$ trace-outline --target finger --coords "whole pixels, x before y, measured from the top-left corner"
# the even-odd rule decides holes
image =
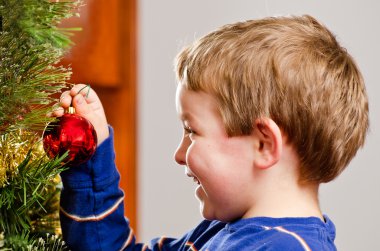
[[[54,105],[51,113],[49,114],[52,116],[57,117],[61,117],[64,113],[64,108],[58,104]]]
[[[72,99],[72,97],[70,95],[70,91],[67,91],[63,92],[61,96],[59,101],[59,105],[65,108],[67,108],[71,105]]]
[[[93,111],[91,107],[86,101],[84,97],[80,94],[77,94],[73,99],[73,106],[75,109],[77,114],[78,114],[86,118],[88,118],[89,114],[90,116],[92,112]]]
[[[87,92],[87,88],[84,88],[88,86],[89,85],[81,84],[77,84],[73,86],[70,91],[71,96],[73,96],[73,97],[77,95],[81,90],[86,90]]]
[[[79,85],[75,85],[70,91],[70,95],[72,96],[76,96],[77,94],[81,94],[86,99],[87,103],[93,103],[99,101],[99,99],[97,95],[93,89],[88,85],[82,84],[77,84]]]

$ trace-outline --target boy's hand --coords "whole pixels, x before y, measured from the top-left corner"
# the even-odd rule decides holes
[[[74,86],[71,90],[63,92],[60,98],[60,101],[57,108],[53,110],[52,115],[58,117],[62,116],[67,108],[71,105],[75,108],[77,114],[85,118],[90,121],[93,125],[96,131],[98,139],[98,146],[109,136],[109,132],[108,125],[103,107],[99,98],[93,89],[88,86],[87,88],[83,88],[87,86],[83,84],[79,84]]]

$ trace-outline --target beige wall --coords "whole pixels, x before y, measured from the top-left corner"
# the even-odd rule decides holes
[[[179,236],[197,224],[200,219],[197,201],[194,196],[194,183],[184,175],[184,170],[176,165],[172,157],[181,136],[181,126],[176,116],[174,99],[176,83],[172,68],[174,57],[181,47],[209,31],[226,23],[274,15],[297,14],[311,14],[327,25],[355,58],[361,69],[366,81],[370,102],[371,129],[366,146],[357,156],[342,176],[330,184],[322,186],[320,199],[323,211],[333,219],[337,226],[337,245],[339,250],[380,250],[380,243],[376,241],[380,233],[380,198],[379,194],[380,190],[380,90],[379,86],[380,30],[380,2],[373,0],[352,1],[342,0],[286,0],[190,0],[139,0],[139,7],[139,94],[139,137],[139,194],[139,219],[140,239],[146,241],[158,236]]]

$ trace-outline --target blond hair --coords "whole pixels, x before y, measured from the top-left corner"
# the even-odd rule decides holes
[[[341,173],[364,143],[368,127],[368,102],[363,79],[352,57],[340,46],[335,37],[328,29],[312,17],[307,15],[299,17],[275,17],[248,21],[224,26],[200,39],[182,51],[177,57],[176,70],[178,80],[189,90],[207,92],[215,97],[227,132],[229,136],[246,135],[251,134],[255,119],[262,117],[269,117],[275,121],[286,135],[299,156],[301,167],[300,176],[301,181],[318,182],[329,182]]]

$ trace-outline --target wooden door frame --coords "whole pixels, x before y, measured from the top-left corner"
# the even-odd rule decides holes
[[[100,97],[105,110],[108,122],[114,129],[114,139],[116,155],[116,164],[121,176],[120,187],[124,190],[125,196],[124,200],[125,214],[129,219],[132,227],[137,234],[137,149],[137,118],[136,114],[137,108],[137,29],[137,0],[84,0],[84,17],[69,19],[60,26],[67,27],[82,27],[84,33],[78,35],[74,34],[73,39],[75,44],[63,61],[63,65],[71,65],[73,73],[71,83],[81,83],[90,84]],[[110,50],[105,53],[103,49]]]

